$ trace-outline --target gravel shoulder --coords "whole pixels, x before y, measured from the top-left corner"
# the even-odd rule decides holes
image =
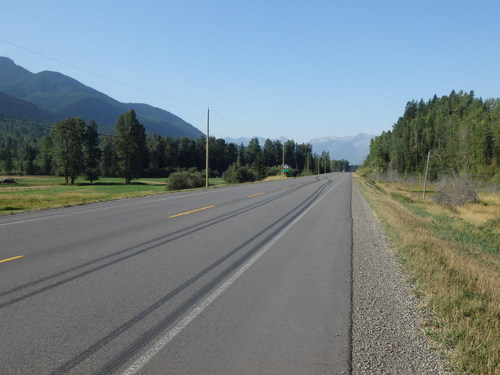
[[[412,292],[412,287],[395,253],[387,246],[384,234],[372,214],[370,207],[353,183],[352,192],[353,239],[353,252],[352,363],[352,375],[367,374],[436,374],[451,375],[452,373],[444,370],[443,362],[430,347],[427,339],[421,328],[423,317],[422,311],[418,307],[418,301]]]

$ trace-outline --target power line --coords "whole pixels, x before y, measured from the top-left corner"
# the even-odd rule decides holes
[[[224,121],[230,125],[232,126],[232,128],[236,129],[244,133],[248,131],[248,129],[243,128],[239,126],[233,121],[229,119],[224,115],[222,115],[222,113],[216,110],[212,110],[212,112],[218,116]]]
[[[0,41],[14,47],[42,57],[55,62],[97,77],[114,83],[150,94],[178,102],[200,107],[208,107],[208,106],[198,103],[174,97],[166,95],[153,91],[149,90],[106,76],[58,59],[34,50],[6,40],[0,37]],[[233,121],[230,120],[219,111],[214,111],[219,117],[234,128],[246,133],[247,130],[239,126]]]
[[[12,46],[26,51],[50,60],[58,63],[72,68],[95,76],[109,81],[115,83],[137,90],[150,94],[161,97],[171,100],[195,106],[206,107],[206,106],[201,104],[186,100],[177,98],[146,89],[103,75],[60,60],[39,52],[6,40],[0,37],[0,41],[1,41]]]
[[[103,75],[61,60],[37,51],[6,40],[0,37],[0,41],[17,48],[42,57],[55,62],[97,77],[114,83],[150,94],[178,102],[200,107],[209,107],[206,105],[202,104],[178,98],[166,95],[153,91],[149,90]],[[214,113],[234,128],[243,132],[248,130],[239,126],[233,121],[230,120],[220,112],[214,110]]]
[[[206,105],[202,104],[166,95],[153,91],[149,90],[106,76],[75,65],[50,56],[45,54],[12,42],[0,37],[0,41],[14,47],[42,57],[55,62],[97,77],[114,83],[150,94],[178,102],[200,107],[209,107]],[[219,117],[234,128],[246,133],[247,130],[239,126],[233,121],[230,120],[219,111],[214,111]]]

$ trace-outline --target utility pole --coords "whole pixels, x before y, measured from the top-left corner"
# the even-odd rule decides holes
[[[205,181],[206,179],[205,187],[208,188],[209,186],[209,107],[207,110],[207,129],[206,148],[206,176]]]
[[[282,174],[284,178],[285,174],[285,170],[284,172],[285,168],[284,169],[285,165],[285,142],[283,143],[282,152]]]
[[[426,194],[427,179],[428,175],[429,162],[430,158],[431,151],[429,150],[427,157],[426,167],[424,180],[423,193],[423,200],[425,200]]]

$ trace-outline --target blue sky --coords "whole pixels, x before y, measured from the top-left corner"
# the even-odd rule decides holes
[[[500,77],[500,0],[424,0],[420,1],[254,0],[250,1],[226,0],[127,1],[103,0],[1,0],[0,5],[0,56],[6,56],[32,72],[47,70],[62,72],[122,102],[141,102],[167,109],[205,132],[206,110],[210,106],[211,134],[217,137],[285,137],[302,143],[318,137],[355,135],[362,132],[377,135],[391,128],[410,100],[430,99],[434,95],[447,95],[452,90],[475,91],[476,97],[499,97]]]

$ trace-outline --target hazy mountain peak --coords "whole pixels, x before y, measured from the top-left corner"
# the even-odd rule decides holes
[[[363,133],[360,134],[353,136],[338,137],[334,136],[318,138],[311,140],[310,142],[313,147],[313,151],[319,154],[325,151],[329,153],[331,159],[340,160],[344,159],[349,161],[352,165],[357,165],[361,164],[369,153],[370,140],[376,136]]]
[[[311,139],[310,143],[311,142],[318,143],[322,143],[332,141],[349,141],[353,139],[355,137],[353,136],[346,136],[342,137],[334,136],[326,136],[328,137],[323,137]]]
[[[376,136],[363,133],[353,136],[346,136],[342,137],[334,136],[329,136],[311,139],[308,143],[313,147],[313,153],[320,154],[325,151],[330,153],[330,159],[341,160],[348,160],[353,165],[360,165],[369,153],[369,147],[371,139]],[[252,138],[241,138],[225,138],[226,142],[247,146]],[[266,138],[260,137],[253,137],[258,139],[261,146],[264,145]],[[282,142],[287,142],[286,138],[282,137],[278,140]]]

